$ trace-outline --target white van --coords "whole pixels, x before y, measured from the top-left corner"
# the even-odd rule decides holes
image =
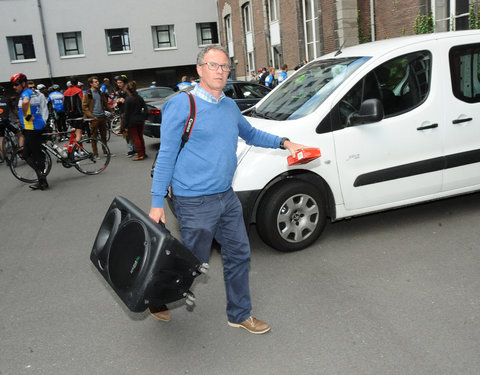
[[[288,166],[285,151],[251,147],[240,141],[238,149],[238,168],[234,178],[233,187],[242,202],[247,223],[256,223],[259,234],[267,244],[281,251],[293,251],[307,247],[319,237],[328,217],[333,221],[345,218],[479,190],[480,186],[480,30],[412,36],[386,40],[350,47],[322,57],[305,65],[251,109],[244,114],[253,126],[302,144],[320,148],[322,156],[308,164]]]

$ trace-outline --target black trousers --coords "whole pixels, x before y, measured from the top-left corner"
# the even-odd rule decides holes
[[[35,171],[39,180],[46,180],[46,177],[44,173],[45,167],[45,157],[42,149],[43,135],[42,137],[43,130],[24,130],[24,145],[23,156],[25,160]]]

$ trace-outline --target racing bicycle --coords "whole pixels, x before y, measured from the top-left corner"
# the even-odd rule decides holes
[[[57,161],[67,168],[75,167],[79,172],[89,175],[95,175],[101,173],[108,166],[111,157],[111,153],[107,145],[100,140],[95,138],[86,138],[76,141],[75,134],[75,130],[64,132],[51,132],[43,134],[45,140],[42,144],[42,150],[45,160],[45,168],[43,174],[48,175],[52,166],[52,159],[50,154],[57,158]],[[37,176],[34,170],[26,161],[23,156],[23,148],[18,148],[14,153],[10,161],[10,168],[13,175],[22,182],[33,183],[37,181]],[[69,143],[61,147],[55,143],[54,139],[59,138],[70,133]],[[96,142],[99,154],[95,155],[92,149],[93,142]]]

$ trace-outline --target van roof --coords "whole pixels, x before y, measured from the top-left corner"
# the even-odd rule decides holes
[[[343,48],[340,54],[336,55],[337,51],[330,53],[319,58],[319,59],[323,59],[337,57],[364,56],[378,56],[390,51],[394,50],[413,44],[434,40],[450,38],[462,38],[462,37],[475,35],[480,38],[480,30],[467,30],[465,31],[444,32],[416,35],[399,37],[395,38],[376,41]]]

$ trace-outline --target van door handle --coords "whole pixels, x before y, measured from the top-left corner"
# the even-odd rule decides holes
[[[434,123],[429,125],[418,127],[417,130],[419,131],[424,130],[433,129],[438,127],[438,124],[436,123]]]
[[[466,118],[458,119],[452,121],[453,124],[458,124],[460,123],[472,121],[473,120],[470,116],[470,118]]]

